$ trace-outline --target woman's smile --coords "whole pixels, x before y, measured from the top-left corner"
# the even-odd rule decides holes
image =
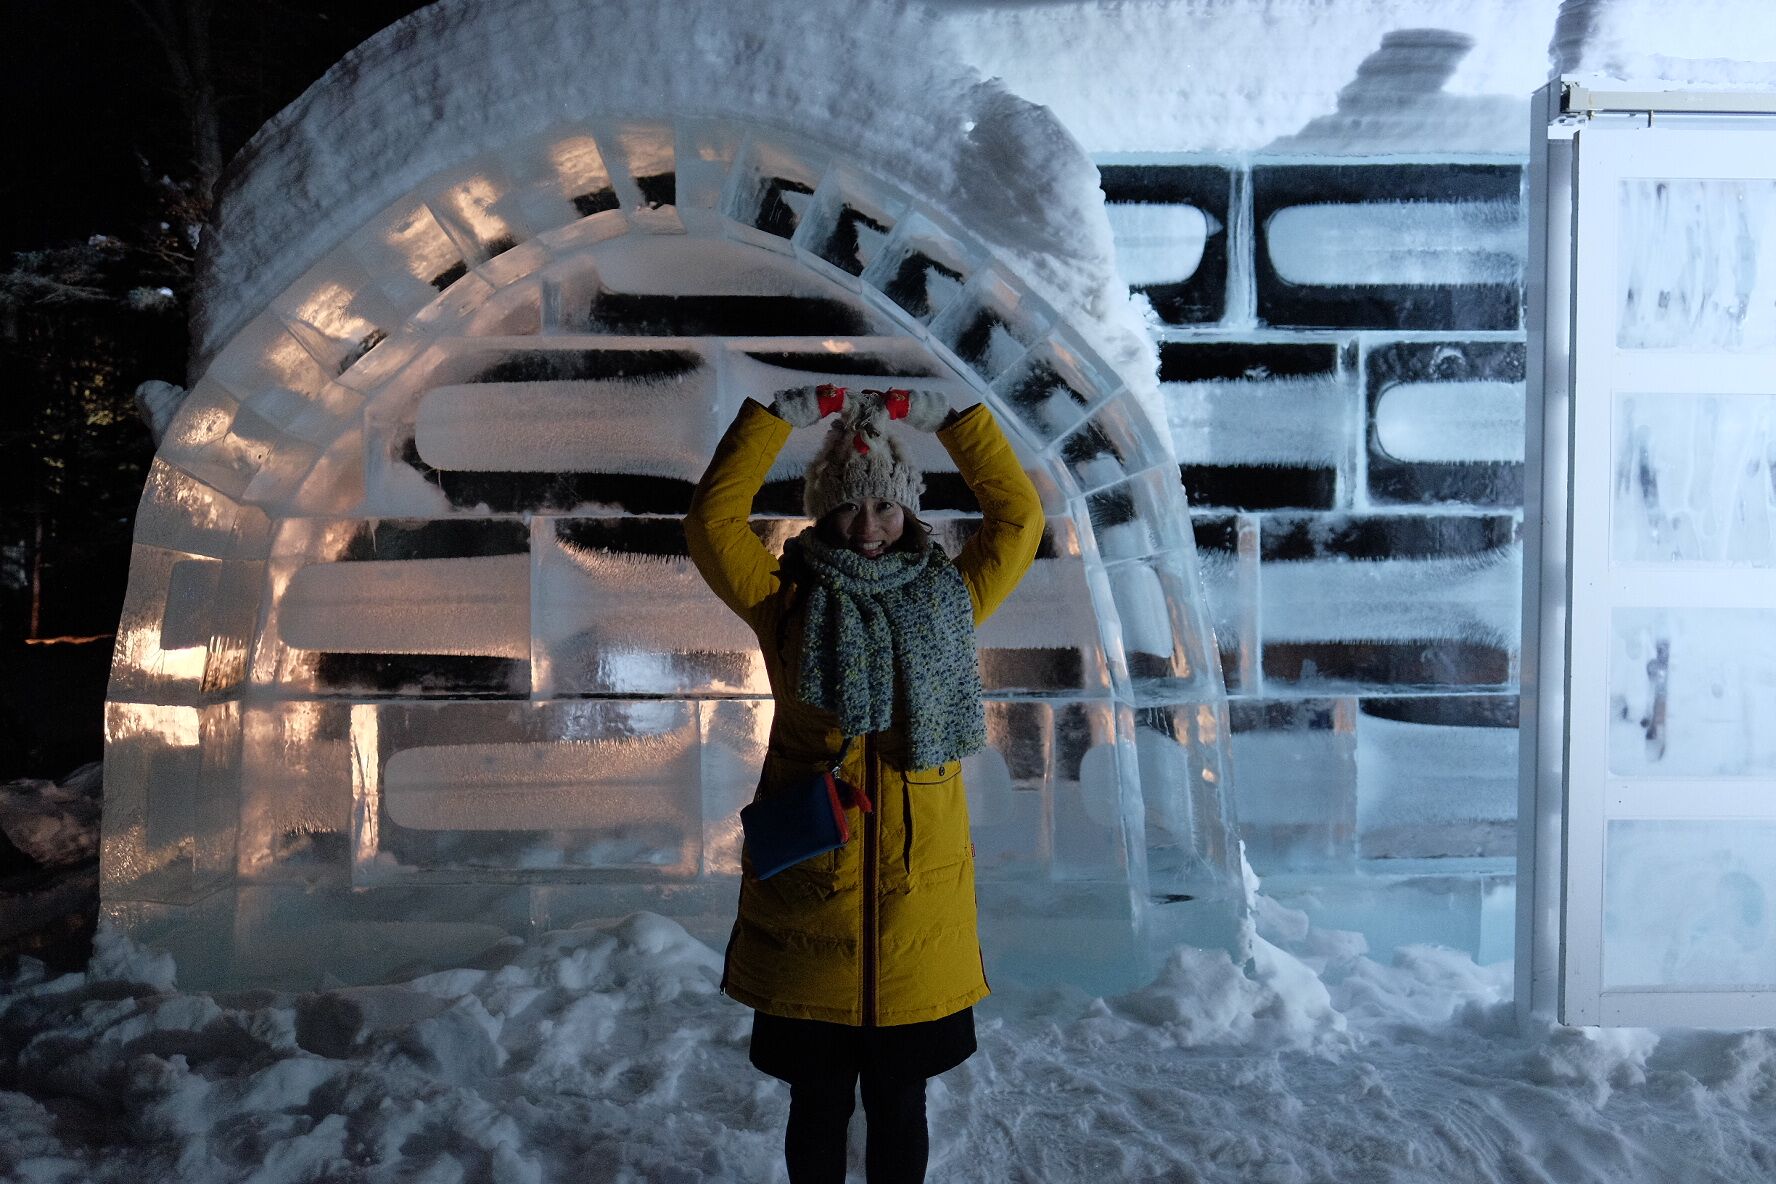
[[[854,553],[870,559],[877,559],[889,551],[900,540],[905,528],[905,510],[898,502],[880,498],[867,498],[857,502],[846,502],[831,510],[824,521],[834,536]]]

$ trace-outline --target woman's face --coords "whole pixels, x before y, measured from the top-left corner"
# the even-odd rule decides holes
[[[865,557],[878,558],[893,548],[901,539],[905,526],[905,511],[899,503],[886,499],[866,499],[862,501],[843,503],[829,512],[822,523],[829,539]]]

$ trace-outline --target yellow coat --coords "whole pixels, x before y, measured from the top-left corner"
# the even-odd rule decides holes
[[[744,866],[739,912],[728,950],[724,988],[730,996],[768,1014],[858,1025],[899,1025],[941,1018],[971,1005],[988,994],[978,943],[972,844],[959,761],[920,771],[904,769],[905,740],[897,728],[852,741],[841,776],[864,790],[876,807],[871,815],[850,809],[851,843],[760,881]],[[684,523],[691,557],[716,594],[746,621],[758,637],[777,706],[758,794],[828,768],[843,743],[833,714],[795,698],[800,629],[783,629],[784,615],[800,602],[794,585],[748,525],[752,502],[792,428],[749,399],[718,446]],[[987,407],[977,404],[937,434],[981,506],[984,523],[953,560],[968,587],[976,626],[1004,601],[1033,561],[1045,525],[1039,498]]]

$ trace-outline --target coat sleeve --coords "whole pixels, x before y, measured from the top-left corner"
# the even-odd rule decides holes
[[[792,426],[749,398],[723,437],[696,488],[684,525],[690,557],[713,592],[757,632],[761,626],[765,606],[780,586],[779,559],[754,535],[749,523],[753,501],[790,432]]]
[[[977,626],[994,612],[1017,585],[1032,564],[1044,532],[1045,520],[1039,496],[987,406],[978,403],[936,434],[982,508],[983,526],[964,546],[954,561],[969,588]]]

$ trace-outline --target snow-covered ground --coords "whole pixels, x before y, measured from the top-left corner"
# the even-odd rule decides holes
[[[55,977],[27,959],[0,986],[0,1179],[26,1184],[388,1182],[781,1181],[779,1148],[788,1090],[747,1065],[750,1012],[717,992],[721,958],[664,917],[640,913],[608,928],[576,928],[506,945],[477,965],[394,984],[302,993],[195,994],[179,991],[174,963],[102,928],[87,971]],[[1411,946],[1374,960],[1358,935],[1311,930],[1304,916],[1261,898],[1259,956],[1244,974],[1221,955],[1180,948],[1151,985],[1114,999],[1003,986],[980,1010],[980,1053],[931,1085],[932,1181],[1219,1181],[1267,1184],[1500,1181],[1512,1184],[1748,1183],[1776,1178],[1776,1032],[1660,1033],[1514,1026],[1508,966],[1481,967],[1449,950]],[[861,1180],[861,1127],[853,1127],[854,1165]]]

